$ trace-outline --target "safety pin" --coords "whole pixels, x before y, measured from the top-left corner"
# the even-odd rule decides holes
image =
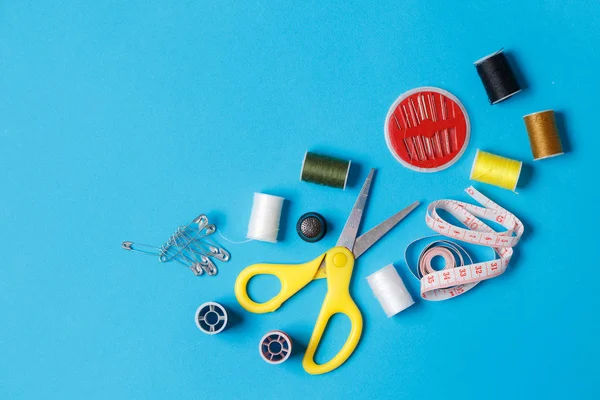
[[[209,250],[210,256],[213,256],[218,259],[225,262],[229,261],[230,257],[230,253],[209,237],[206,237],[202,240],[196,239],[194,243],[199,244],[202,246],[207,246]]]
[[[186,256],[182,253],[181,257],[186,259],[189,263],[189,265],[184,262],[178,258],[174,259],[187,267],[197,276],[199,276],[203,274],[204,270],[201,266],[199,262],[192,260],[191,260]]]
[[[126,241],[122,242],[122,248],[129,251],[147,255],[158,256],[160,256],[161,252],[161,248],[149,245],[136,243],[129,241]],[[151,249],[156,251],[152,252],[147,250],[142,250],[134,248],[134,246],[137,247],[141,247]]]
[[[231,257],[229,252],[219,246],[210,236],[214,234],[217,229],[214,224],[210,224],[207,216],[202,213],[185,226],[179,226],[160,247],[126,241],[122,242],[122,249],[147,255],[158,256],[160,262],[166,262],[174,260],[192,270],[195,275],[201,275],[205,272],[209,275],[215,275],[218,271],[213,259],[217,259],[221,261],[228,261]]]
[[[200,256],[204,259],[204,262],[200,264],[202,268],[209,276],[213,276],[217,273],[217,269],[214,263],[207,257],[203,255]]]
[[[226,250],[220,247],[213,242],[213,244],[207,243],[205,241],[195,240],[189,246],[193,252],[204,255],[208,257],[213,257],[221,261],[225,262],[229,261],[230,257],[230,253]]]
[[[201,254],[199,254],[188,248],[189,249],[182,249],[178,254],[171,257],[171,259],[179,262],[187,267],[197,276],[201,275],[206,271],[211,277],[217,273],[217,268],[208,258]],[[184,262],[180,259],[183,259],[187,261],[187,263]],[[197,256],[200,256],[200,260],[198,260]]]
[[[230,256],[228,252],[218,247],[200,241],[196,239],[197,234],[190,238],[187,233],[186,229],[180,230],[179,229],[180,235],[173,238],[177,246],[183,246],[178,253],[172,256],[171,258],[181,257],[186,259],[191,264],[189,267],[196,275],[200,275],[203,269],[210,276],[215,275],[218,271],[214,263],[210,260],[209,255],[227,262]],[[198,249],[193,248],[195,246],[204,245],[208,247],[210,253],[206,254],[202,248]],[[183,239],[183,243],[179,243],[178,239]],[[197,260],[199,256],[201,260]],[[201,237],[207,236],[206,234]]]
[[[189,238],[185,233],[187,229],[191,224],[184,227],[180,227],[172,234],[167,242],[165,249],[166,253],[161,256],[161,261],[165,262],[169,261],[178,255],[190,245],[194,240],[212,235],[216,230],[216,226],[212,224],[203,225],[201,230],[198,231],[193,237]],[[168,251],[173,246],[180,247],[176,253],[169,257],[167,257]],[[188,241],[184,244],[179,244],[176,238],[184,236]],[[201,234],[202,230],[206,230],[204,234]],[[199,227],[201,226],[199,223]]]
[[[197,276],[202,275],[204,271],[210,276],[216,275],[218,271],[217,268],[207,256],[201,255],[202,261],[198,262],[194,262],[189,266],[188,266],[191,271]]]
[[[181,248],[181,256],[188,260],[188,261],[192,262],[192,271],[197,270],[197,264],[201,266],[205,270],[202,266],[210,262],[209,257],[213,254],[206,254],[203,248],[197,249],[193,246],[202,243],[193,239],[190,240],[188,236],[184,234],[183,237],[186,241],[187,240],[185,248]],[[213,263],[212,268],[208,268],[209,275],[213,274],[212,275],[216,274],[216,268]],[[218,252],[219,249],[214,246],[211,246]],[[187,253],[189,253],[189,258],[187,254]],[[192,260],[189,260],[191,256]],[[200,260],[197,258],[200,257]]]
[[[169,261],[187,249],[193,242],[197,241],[202,238],[206,238],[211,235],[216,231],[216,227],[213,223],[208,225],[205,225],[202,229],[206,228],[206,232],[201,235],[201,230],[197,232],[194,236],[190,237],[186,234],[186,229],[190,226],[182,227],[178,228],[176,232],[169,238],[169,248],[165,254],[161,255],[161,261],[165,262]],[[168,251],[172,245],[178,247],[178,251],[170,257],[167,257]],[[182,236],[186,241],[180,243],[176,240]]]

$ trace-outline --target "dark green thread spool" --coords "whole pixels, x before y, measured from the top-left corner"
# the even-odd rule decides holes
[[[342,160],[336,158],[318,154],[307,151],[302,164],[301,177],[302,181],[314,183],[331,187],[345,189],[350,168],[351,161]]]

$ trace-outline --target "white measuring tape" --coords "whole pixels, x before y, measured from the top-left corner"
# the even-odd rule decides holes
[[[451,253],[443,248],[436,252],[428,253],[437,248],[429,246],[421,255],[418,273],[421,284],[421,296],[425,299],[435,301],[443,300],[457,296],[466,292],[482,281],[501,275],[506,269],[513,254],[513,248],[519,241],[524,231],[523,223],[514,215],[479,192],[471,186],[465,190],[469,195],[484,207],[477,206],[454,200],[439,200],[432,203],[427,207],[426,223],[430,228],[442,235],[461,241],[491,247],[500,258],[484,262],[457,266],[454,259],[450,260]],[[443,210],[449,213],[465,225],[467,229],[453,225],[439,216],[438,210]],[[444,269],[437,271],[431,267],[431,259],[436,256],[441,256],[447,261]],[[497,222],[508,230],[502,232],[497,232],[487,225],[481,219]]]

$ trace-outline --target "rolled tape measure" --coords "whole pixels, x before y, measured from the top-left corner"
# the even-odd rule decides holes
[[[421,87],[409,91],[401,95],[391,106],[386,117],[384,129],[387,146],[392,154],[401,164],[410,169],[421,172],[436,172],[449,167],[459,159],[466,149],[470,135],[470,123],[465,108],[457,98],[447,91],[433,87]]]
[[[454,297],[464,293],[472,288],[480,282],[501,275],[506,269],[513,254],[513,248],[519,241],[524,231],[524,226],[518,218],[470,186],[466,191],[471,197],[484,206],[482,207],[454,200],[439,200],[432,203],[428,206],[426,217],[426,224],[432,229],[440,234],[456,240],[491,247],[497,254],[499,258],[489,261],[446,268],[425,274],[418,272],[421,283],[421,295],[424,299],[437,301]],[[463,223],[468,229],[456,226],[446,221],[437,213],[441,210],[446,211],[459,221]],[[503,232],[497,232],[481,220],[494,221],[507,229]]]

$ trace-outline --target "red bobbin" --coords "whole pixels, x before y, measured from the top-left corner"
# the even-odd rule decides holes
[[[259,343],[259,353],[262,359],[270,364],[281,364],[289,358],[292,352],[292,340],[288,334],[279,330],[274,330],[266,333],[261,339]]]

